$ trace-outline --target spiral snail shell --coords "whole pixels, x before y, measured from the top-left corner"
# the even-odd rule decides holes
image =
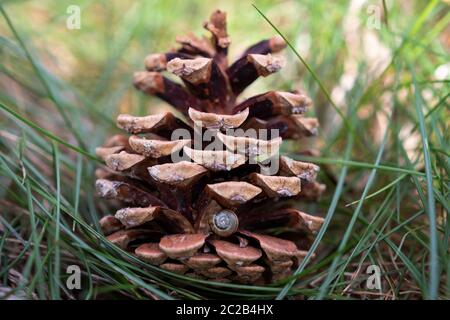
[[[229,236],[236,232],[239,224],[237,215],[233,211],[227,210],[222,210],[212,215],[209,223],[211,228],[214,233],[220,236],[225,237]]]

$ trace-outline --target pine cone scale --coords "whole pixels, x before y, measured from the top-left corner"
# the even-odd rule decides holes
[[[95,151],[104,160],[106,167],[96,171],[98,178],[96,185],[98,195],[112,200],[117,213],[101,218],[100,225],[108,240],[146,262],[171,272],[223,282],[255,283],[272,282],[286,277],[305,255],[310,236],[320,229],[323,219],[290,207],[289,199],[314,200],[323,192],[324,186],[316,181],[319,166],[294,160],[279,154],[283,138],[303,138],[317,133],[318,119],[303,116],[313,103],[303,92],[269,91],[236,104],[237,96],[259,77],[265,77],[280,70],[285,60],[275,54],[286,46],[279,36],[264,40],[247,49],[235,62],[229,65],[227,56],[230,39],[226,30],[226,13],[217,10],[203,26],[213,34],[210,41],[190,34],[176,39],[182,45],[178,51],[146,56],[144,65],[146,70],[134,74],[134,86],[143,93],[156,96],[170,104],[184,115],[184,120],[169,112],[140,117],[124,114],[117,117],[117,126],[131,135],[115,135]],[[206,142],[196,143],[194,134],[208,134],[223,147],[210,149]],[[167,78],[161,72],[170,72],[181,78],[183,86]],[[173,139],[172,132],[181,128],[191,136]],[[277,129],[280,136],[263,135],[261,130]],[[257,136],[239,135],[241,130],[253,129]],[[268,163],[272,161],[280,166],[272,173]],[[281,230],[274,234],[272,229]]]

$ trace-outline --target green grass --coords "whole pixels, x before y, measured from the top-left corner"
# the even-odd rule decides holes
[[[309,299],[450,299],[449,220],[450,167],[449,160],[449,108],[450,78],[436,78],[437,69],[449,68],[449,4],[442,1],[370,1],[362,8],[351,9],[350,3],[309,0],[295,1],[256,1],[252,4],[220,1],[214,6],[194,2],[148,1],[79,1],[82,12],[81,30],[68,30],[65,26],[69,1],[2,1],[0,7],[0,206],[0,288],[10,288],[8,296],[25,296],[35,299],[206,299],[210,298],[283,299],[300,296]],[[201,24],[215,7],[228,11],[233,56],[255,41],[280,33],[288,43],[285,72],[258,81],[244,95],[272,89],[287,90],[302,87],[316,103],[312,113],[320,119],[321,130],[313,145],[289,141],[283,148],[290,156],[319,164],[322,168],[319,179],[327,185],[327,191],[318,203],[305,205],[305,211],[325,217],[325,221],[309,252],[292,277],[270,286],[251,286],[217,283],[175,275],[142,262],[106,241],[99,230],[98,218],[109,212],[106,204],[95,196],[94,171],[100,164],[93,150],[108,136],[118,132],[114,124],[117,113],[126,112],[139,115],[156,112],[168,106],[158,100],[142,96],[131,87],[132,72],[143,68],[143,59],[149,52],[160,52],[172,47],[174,37],[188,30],[202,33]],[[83,273],[82,290],[68,290],[66,267],[72,264],[79,265]],[[365,287],[368,265],[380,266],[382,288],[369,290]],[[369,2],[382,12],[380,29],[370,29],[367,24]],[[381,48],[389,53],[381,64],[375,64],[367,56]],[[298,151],[311,146],[321,154],[313,157],[299,156]],[[341,85],[350,76],[352,85]]]

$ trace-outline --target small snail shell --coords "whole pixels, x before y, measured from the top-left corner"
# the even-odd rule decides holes
[[[209,223],[212,231],[216,234],[220,236],[227,237],[231,235],[237,231],[239,223],[238,218],[234,212],[229,210],[221,210],[211,216]]]

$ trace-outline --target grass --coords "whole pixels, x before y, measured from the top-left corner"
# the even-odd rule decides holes
[[[228,12],[233,56],[254,42],[278,33],[289,43],[285,72],[260,80],[244,96],[271,89],[287,90],[302,87],[315,102],[314,114],[320,119],[321,129],[313,144],[286,142],[283,149],[291,156],[321,165],[320,181],[327,185],[327,191],[317,204],[305,204],[305,211],[325,217],[325,222],[307,255],[291,278],[269,286],[249,286],[197,280],[173,274],[144,263],[107,242],[99,231],[98,218],[109,212],[107,206],[95,196],[94,171],[100,164],[93,150],[108,136],[117,132],[114,119],[118,113],[147,114],[167,108],[163,102],[140,95],[131,86],[132,72],[141,69],[145,54],[171,49],[174,36],[191,29],[200,34],[202,22],[215,7],[196,2],[146,1],[79,1],[82,12],[81,30],[68,30],[65,26],[69,1],[2,1],[0,7],[0,185],[0,289],[7,288],[7,297],[20,296],[36,299],[197,299],[220,298],[257,299],[286,299],[299,296],[309,299],[450,299],[449,221],[448,217],[450,188],[449,139],[449,4],[443,1],[370,1],[361,7],[342,2],[332,4],[313,0],[291,1],[258,1],[239,5],[221,0],[216,5]],[[67,290],[67,265],[78,264],[83,275],[81,290]],[[377,265],[381,271],[381,289],[366,288],[369,265]],[[369,28],[367,5],[371,2],[380,11],[380,29]],[[298,151],[312,146],[321,153],[317,156],[299,156]],[[243,5],[248,9],[245,18],[240,13]]]

